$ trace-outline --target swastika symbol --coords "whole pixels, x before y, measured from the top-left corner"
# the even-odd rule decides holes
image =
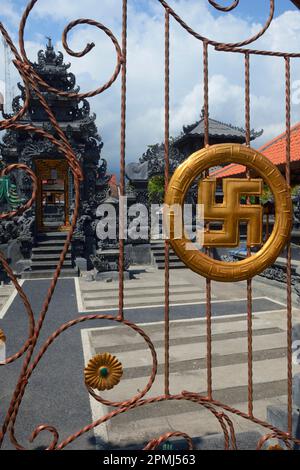
[[[248,197],[253,196],[261,196],[263,189],[263,179],[246,179],[230,178],[223,180],[223,189],[224,197],[222,203],[216,203],[216,195],[217,183],[216,179],[207,178],[199,182],[198,203],[204,205],[204,218],[206,223],[213,222],[218,222],[222,224],[222,230],[207,229],[204,234],[204,247],[237,247],[240,243],[240,222],[247,222],[247,246],[254,246],[263,244],[263,209],[261,205],[255,204],[242,204],[240,199],[244,196]]]

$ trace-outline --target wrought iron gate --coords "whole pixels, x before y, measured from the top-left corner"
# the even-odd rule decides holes
[[[286,442],[287,448],[291,448],[293,443],[299,443],[292,434],[292,299],[291,276],[291,246],[287,243],[287,349],[288,429],[287,433],[255,417],[253,409],[252,279],[247,279],[248,329],[248,409],[247,413],[215,400],[212,370],[212,314],[211,291],[212,279],[207,278],[206,285],[207,367],[207,394],[203,396],[195,392],[180,391],[175,395],[171,394],[169,384],[170,370],[169,343],[170,339],[169,262],[170,241],[165,242],[165,306],[164,310],[165,352],[164,372],[165,382],[165,395],[147,399],[145,397],[155,381],[158,363],[154,345],[141,327],[127,320],[124,308],[124,239],[120,239],[119,272],[119,311],[117,316],[97,314],[82,316],[60,326],[37,351],[36,346],[46,318],[47,313],[74,231],[78,217],[80,186],[83,176],[81,167],[64,132],[60,128],[50,107],[41,91],[45,90],[66,98],[75,98],[80,100],[98,95],[109,88],[121,73],[121,137],[120,160],[120,194],[125,196],[126,95],[127,35],[127,0],[123,0],[123,32],[121,46],[111,31],[99,22],[88,19],[73,20],[65,29],[62,37],[64,49],[73,57],[84,57],[95,45],[89,43],[84,50],[77,53],[70,49],[67,38],[70,31],[78,25],[91,25],[101,30],[110,38],[116,49],[117,64],[113,74],[107,83],[95,90],[85,93],[74,94],[62,91],[48,85],[34,70],[27,56],[24,44],[24,31],[27,19],[38,0],[31,0],[21,18],[19,33],[19,51],[14,44],[5,28],[0,22],[0,30],[14,56],[14,63],[24,82],[27,97],[23,107],[16,115],[6,117],[0,124],[0,130],[10,129],[30,132],[48,140],[64,155],[73,174],[76,198],[74,214],[61,257],[38,319],[35,321],[31,306],[23,289],[2,253],[0,260],[22,299],[28,318],[28,339],[20,350],[0,365],[4,366],[23,359],[18,382],[5,417],[0,435],[0,443],[8,435],[16,449],[25,449],[17,440],[15,433],[15,425],[19,410],[29,379],[50,345],[67,330],[75,325],[96,320],[108,320],[116,324],[122,324],[136,332],[144,339],[152,355],[153,367],[146,387],[135,396],[123,402],[110,402],[95,393],[91,385],[95,370],[99,375],[99,364],[91,364],[86,374],[88,392],[99,402],[111,406],[115,409],[95,422],[88,424],[60,442],[59,431],[49,424],[43,424],[32,432],[32,441],[43,431],[48,431],[52,437],[48,450],[62,450],[74,440],[120,414],[151,403],[159,403],[170,400],[180,400],[193,402],[205,408],[216,417],[224,434],[225,449],[236,448],[235,430],[232,421],[226,413],[231,413],[257,424],[266,429],[266,435],[258,442],[257,449],[261,449],[270,438],[276,437]],[[195,31],[181,19],[165,0],[158,0],[165,16],[165,168],[166,193],[168,192],[170,176],[169,167],[170,69],[170,22],[175,21],[203,47],[204,91],[205,146],[209,150],[209,51],[213,49],[231,54],[241,54],[244,58],[246,147],[250,147],[251,130],[250,117],[250,61],[254,55],[278,57],[285,67],[286,91],[285,107],[286,112],[286,184],[290,186],[291,174],[291,60],[300,57],[300,53],[292,53],[263,51],[250,48],[268,29],[274,17],[275,0],[269,0],[270,8],[269,17],[261,30],[251,38],[235,43],[221,43],[203,36]],[[56,138],[49,132],[19,122],[28,109],[31,92],[38,97],[56,133]],[[25,164],[14,164],[4,169],[1,175],[7,175],[14,170],[24,171],[32,180],[32,197],[19,209],[0,215],[1,220],[7,220],[26,211],[33,205],[37,192],[37,177]],[[178,430],[153,439],[144,449],[153,450],[168,439],[175,436],[183,437],[187,442],[189,449],[193,449],[192,438]],[[110,366],[115,373],[119,380],[120,365],[107,355],[100,371],[101,378],[106,378]],[[212,0],[208,0],[211,6],[223,12],[233,11],[238,5],[240,0],[234,0],[230,6],[223,6]],[[121,225],[120,232],[125,231]]]

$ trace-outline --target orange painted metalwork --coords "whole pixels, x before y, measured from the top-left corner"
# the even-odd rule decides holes
[[[262,245],[263,235],[263,207],[259,204],[246,205],[241,203],[242,196],[247,195],[261,196],[263,189],[263,179],[227,179],[223,180],[223,189],[224,197],[222,203],[216,203],[215,198],[217,186],[217,179],[205,178],[199,182],[198,204],[203,204],[204,208],[204,217],[205,221],[213,222],[214,221],[221,222],[224,227],[220,230],[215,230],[209,229],[204,232],[204,247],[237,247],[240,243],[240,222],[247,222],[247,242],[248,246],[258,246]]]
[[[123,369],[121,364],[116,357],[108,353],[104,353],[95,356],[91,359],[86,367],[84,372],[85,378],[85,382],[87,386],[100,391],[109,390],[115,387],[120,381],[123,374]]]
[[[217,145],[209,146],[195,153],[176,169],[171,179],[165,199],[165,203],[170,207],[170,239],[173,249],[181,260],[193,271],[211,280],[226,282],[235,282],[250,279],[264,271],[268,267],[274,263],[289,241],[292,227],[292,204],[289,187],[279,171],[266,157],[254,150],[238,144],[219,144]],[[237,262],[228,262],[215,260],[200,251],[185,234],[180,238],[176,238],[176,224],[183,224],[183,220],[178,221],[173,207],[177,205],[183,207],[187,192],[194,181],[198,177],[209,167],[231,162],[234,161],[240,163],[255,171],[263,179],[273,192],[276,209],[274,229],[271,235],[259,252],[248,258]],[[204,198],[206,203],[211,204],[212,195],[208,190],[202,191],[200,185],[200,197]],[[243,212],[242,218],[251,217],[250,207],[246,207],[237,209]],[[231,184],[229,179],[228,183],[224,182],[225,191],[227,191],[226,197],[229,204],[229,189]],[[225,218],[228,214],[224,208],[218,207],[218,214]],[[261,193],[261,180],[254,192]],[[230,225],[223,236],[229,238]],[[238,188],[238,192],[246,184],[242,179],[242,183]],[[254,219],[256,218],[258,207],[255,207]],[[240,201],[235,200],[235,210]],[[246,189],[253,190],[252,184]],[[208,218],[212,212],[210,208]],[[213,245],[218,243],[213,240]],[[207,189],[211,189],[210,184]],[[210,235],[209,231],[205,232]],[[234,197],[230,198],[234,201]]]

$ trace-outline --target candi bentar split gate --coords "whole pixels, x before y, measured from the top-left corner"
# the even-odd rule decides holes
[[[224,449],[236,449],[235,427],[227,413],[236,415],[259,425],[266,431],[257,444],[258,451],[272,438],[278,438],[289,449],[300,443],[293,434],[292,410],[293,406],[292,387],[292,305],[290,236],[292,227],[292,204],[290,191],[291,171],[291,60],[300,58],[300,54],[257,50],[253,44],[270,28],[275,12],[275,0],[269,0],[269,15],[262,29],[254,36],[236,43],[219,43],[195,31],[181,19],[165,0],[159,0],[165,20],[165,64],[165,75],[162,79],[165,89],[165,199],[167,204],[183,204],[190,186],[199,178],[199,200],[204,206],[205,229],[203,250],[190,250],[191,242],[186,234],[181,240],[171,236],[175,214],[170,213],[171,239],[165,242],[164,370],[164,395],[145,399],[156,379],[158,367],[157,353],[152,341],[141,327],[127,320],[124,308],[124,268],[125,248],[122,236],[119,242],[119,310],[117,315],[101,314],[85,315],[63,324],[41,345],[37,346],[47,314],[76,225],[79,211],[83,171],[65,132],[60,128],[48,102],[45,98],[45,91],[66,99],[81,101],[100,94],[111,87],[121,73],[121,100],[120,195],[125,196],[126,95],[127,65],[127,0],[122,1],[123,26],[121,43],[103,24],[91,19],[81,19],[71,22],[64,30],[62,40],[66,52],[74,57],[84,57],[95,45],[89,43],[82,52],[74,52],[68,45],[68,34],[75,27],[82,24],[94,26],[104,32],[115,45],[117,64],[112,76],[103,86],[86,93],[75,93],[60,90],[48,84],[32,65],[27,56],[24,44],[24,32],[27,19],[38,0],[31,0],[21,19],[19,33],[19,48],[15,46],[4,26],[0,23],[1,32],[14,57],[14,63],[23,80],[25,93],[24,104],[14,116],[7,116],[0,124],[1,131],[9,129],[34,134],[50,142],[63,157],[72,174],[75,194],[75,206],[72,220],[67,221],[69,230],[61,256],[38,318],[35,320],[30,303],[4,256],[0,254],[1,263],[15,286],[23,303],[28,320],[28,338],[22,348],[0,364],[4,368],[18,360],[20,364],[19,378],[1,427],[0,440],[9,439],[16,449],[24,449],[24,444],[17,440],[18,413],[29,381],[41,359],[58,337],[73,326],[98,320],[107,320],[113,324],[121,324],[139,334],[151,352],[152,366],[147,385],[134,396],[124,398],[123,402],[115,402],[102,398],[98,392],[115,388],[122,379],[124,365],[109,352],[92,357],[82,372],[88,393],[98,402],[113,407],[112,411],[61,440],[59,430],[49,423],[45,423],[32,430],[32,441],[43,431],[50,433],[48,450],[61,450],[78,438],[118,415],[152,403],[159,404],[166,401],[190,401],[207,410],[215,417],[224,436]],[[286,298],[287,344],[287,362],[286,366],[288,431],[279,429],[255,416],[253,409],[254,392],[252,302],[252,278],[273,264],[285,246],[287,253],[287,294]],[[194,391],[179,390],[175,395],[170,393],[170,299],[169,295],[170,279],[169,252],[171,247],[191,270],[206,278],[206,292],[207,394],[201,395]],[[170,24],[174,20],[198,42],[203,55],[205,148],[193,154],[170,175],[169,135],[170,107]],[[211,290],[212,282],[232,282],[247,280],[247,324],[248,412],[242,411],[214,399],[214,391],[212,346],[212,303]],[[286,110],[286,172],[284,178],[276,167],[264,156],[251,148],[250,97],[250,62],[254,55],[277,57],[285,69],[286,90],[284,106]],[[231,54],[239,54],[244,61],[245,85],[245,115],[246,145],[224,144],[209,146],[209,52],[213,49]],[[21,207],[0,215],[1,220],[8,220],[25,212],[33,206],[39,191],[37,175],[26,164],[17,163],[8,166],[1,171],[3,177],[17,170],[26,174],[32,183],[32,195]],[[242,261],[230,262],[215,260],[211,254],[214,247],[238,247],[240,222],[247,223],[247,256]],[[275,220],[273,230],[266,241],[263,237],[262,209],[259,198],[265,184],[272,190],[275,202]],[[245,166],[244,177],[226,179],[222,182],[223,202],[216,202],[215,194],[217,182],[210,174],[210,168],[236,163]],[[20,122],[28,110],[31,95],[39,100],[55,133]],[[185,439],[189,449],[193,449],[193,440],[179,429],[156,437],[144,448],[152,451],[173,436]],[[212,0],[207,0],[211,6],[223,12],[233,11],[240,3],[236,0],[227,7]],[[1,332],[0,341],[4,341],[12,332]],[[119,210],[124,217],[122,205]],[[215,222],[222,225],[216,229]],[[125,230],[121,223],[120,231]]]

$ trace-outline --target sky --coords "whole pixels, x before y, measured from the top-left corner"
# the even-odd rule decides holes
[[[126,162],[137,161],[150,145],[163,140],[164,130],[164,10],[158,0],[128,0],[128,73]],[[39,0],[30,15],[25,32],[26,46],[30,60],[36,60],[38,50],[45,47],[47,36],[51,36],[57,50],[63,50],[60,39],[62,31],[69,21],[79,18],[92,18],[106,25],[121,43],[121,14],[122,0]],[[171,25],[171,63],[170,80],[171,102],[171,135],[178,136],[183,126],[194,122],[199,118],[203,102],[202,45],[172,20]],[[208,0],[170,0],[169,5],[196,31],[210,38],[222,41],[239,41],[249,37],[258,31],[268,16],[269,0],[240,0],[239,6],[230,13],[218,12],[210,6]],[[252,145],[258,147],[284,130],[285,115],[284,90],[284,59],[255,57],[251,61],[251,127],[264,130],[264,135]],[[210,116],[221,121],[244,127],[244,80],[243,57],[239,54],[216,52],[210,47],[209,54],[210,103]],[[92,27],[82,26],[73,29],[69,39],[70,46],[75,50],[82,50],[88,42],[95,42],[96,46],[92,52],[79,60],[64,53],[66,62],[70,62],[82,91],[92,90],[107,81],[115,67],[116,57],[113,45],[105,34]],[[102,156],[107,159],[110,172],[117,172],[119,161],[120,135],[120,77],[107,91],[90,100],[91,108],[97,115],[97,125],[104,144]],[[289,0],[275,0],[276,14],[272,25],[265,35],[255,43],[255,48],[299,52],[300,13]],[[16,43],[19,21],[27,2],[23,0],[6,0],[1,3],[1,20]],[[300,72],[299,59],[292,62],[292,84],[299,87]],[[300,106],[296,101],[292,107],[292,123],[300,122]],[[4,87],[3,48],[1,49],[0,66],[0,92]],[[18,76],[11,65],[11,72],[16,93]],[[228,5],[232,0],[218,0],[223,5]]]

